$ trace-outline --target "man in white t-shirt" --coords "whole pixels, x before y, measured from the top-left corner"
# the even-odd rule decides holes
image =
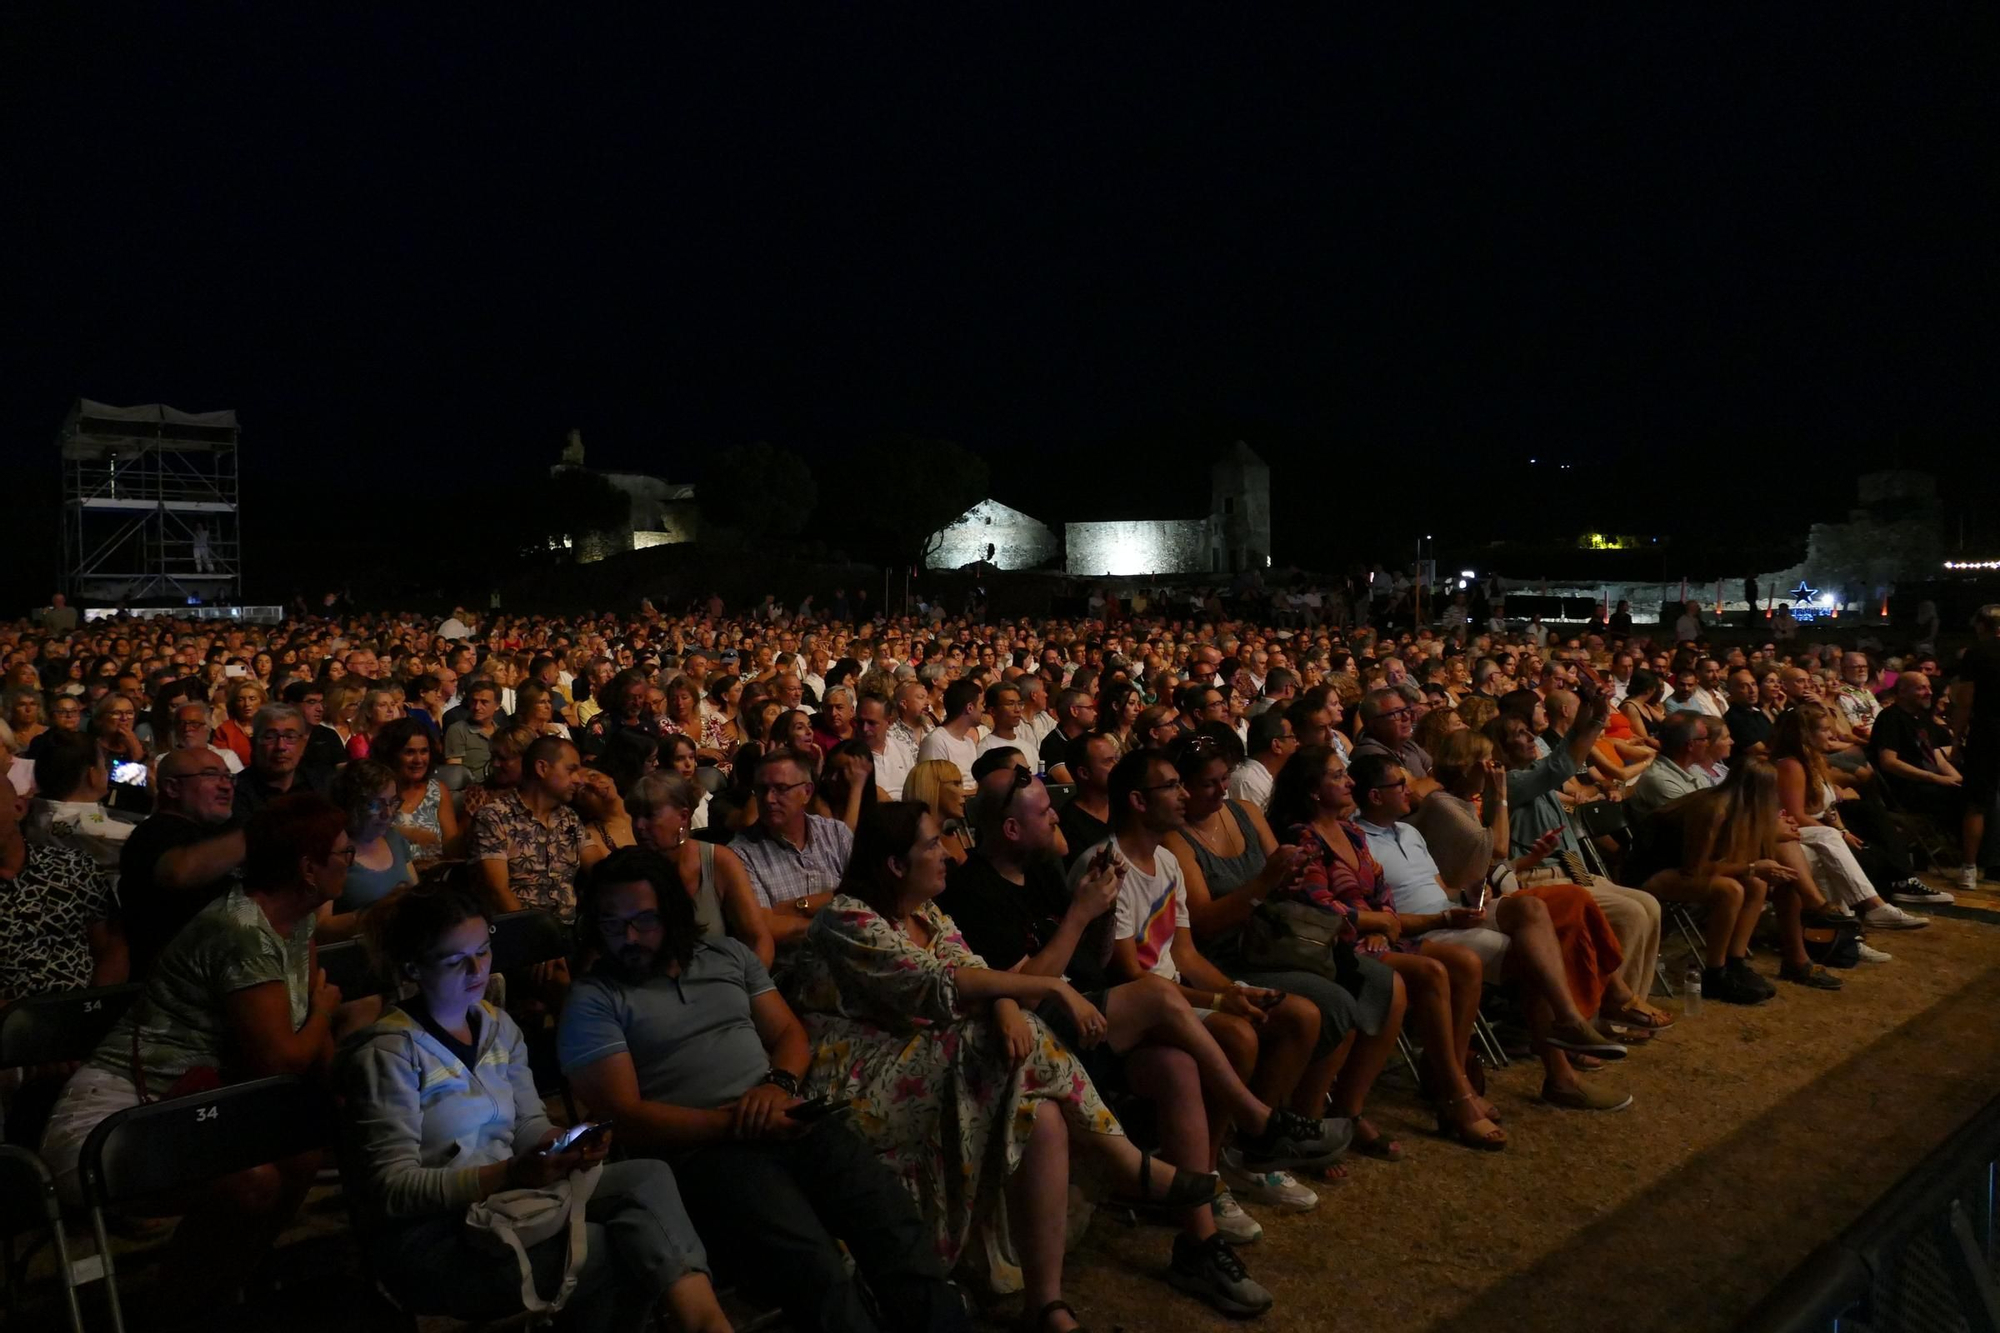
[[[1001,682],[989,687],[986,693],[986,705],[994,723],[993,730],[977,743],[976,756],[982,756],[997,749],[1013,749],[1019,757],[1017,762],[1033,774],[1039,766],[1038,747],[1028,735],[1022,722],[1022,705],[1019,687],[1011,682]]]
[[[1110,843],[1112,861],[1124,867],[1113,912],[1113,951],[1108,971],[1115,982],[1127,982],[1151,974],[1175,983],[1226,1052],[1255,1062],[1249,1081],[1272,1103],[1282,1105],[1291,1097],[1298,1078],[1269,1081],[1273,1069],[1303,1069],[1308,1060],[1335,1048],[1320,1051],[1320,1011],[1302,996],[1234,983],[1199,953],[1190,934],[1183,868],[1162,840],[1183,824],[1187,793],[1172,763],[1155,751],[1137,751],[1118,761],[1108,784],[1114,836]],[[1316,1205],[1317,1195],[1284,1172],[1247,1170],[1226,1155],[1221,1168],[1232,1194],[1299,1212]],[[1107,844],[1078,855],[1070,870],[1070,888],[1074,891]]]
[[[918,762],[937,759],[947,760],[958,766],[964,791],[969,795],[977,787],[971,769],[978,755],[978,743],[974,734],[978,726],[980,699],[980,688],[970,680],[960,679],[951,682],[944,691],[942,723],[923,738],[918,750]]]

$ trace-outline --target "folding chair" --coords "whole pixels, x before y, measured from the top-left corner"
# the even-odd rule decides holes
[[[1073,798],[1076,790],[1076,783],[1066,784],[1046,784],[1046,790],[1052,807],[1059,810]]]
[[[331,1138],[332,1107],[322,1090],[300,1078],[287,1075],[227,1086],[205,1093],[142,1105],[114,1113],[96,1126],[84,1143],[79,1163],[82,1192],[90,1212],[115,1333],[126,1333],[104,1210],[127,1201],[168,1194],[326,1146]]]
[[[86,1060],[142,991],[142,985],[132,984],[34,995],[16,1001],[0,1013],[0,1069]]]
[[[1583,828],[1572,828],[1578,835],[1578,843],[1587,868],[1594,874],[1614,880],[1609,864],[1594,839],[1600,833],[1618,837],[1621,844],[1629,849],[1630,830],[1629,815],[1620,803],[1604,801],[1577,808],[1572,815],[1581,815],[1586,811],[1595,812],[1588,817],[1575,820]],[[1671,981],[1663,958],[1656,957],[1654,979],[1667,997],[1672,998],[1677,994]],[[1616,814],[1597,813],[1601,807],[1611,807]],[[1663,904],[1663,914],[1668,906]]]
[[[546,911],[533,908],[497,915],[493,920],[493,971],[503,971],[568,957],[572,934],[559,918]]]
[[[6,1298],[9,1325],[13,1322],[18,1301],[18,1267],[24,1260],[17,1258],[14,1241],[18,1233],[43,1228],[53,1240],[57,1271],[67,1308],[71,1333],[83,1333],[84,1328],[55,1186],[48,1169],[36,1154],[18,1146],[0,1146],[0,1241],[5,1244]]]
[[[376,971],[364,943],[359,940],[345,940],[319,946],[317,950],[317,965],[325,972],[327,980],[340,989],[343,1000],[352,1000],[382,993],[391,989]]]
[[[571,932],[557,916],[537,908],[499,915],[493,921],[493,971],[500,972],[564,958],[570,953]],[[572,1121],[579,1117],[571,1090],[556,1061],[552,1033],[527,1031],[524,1036],[536,1078],[537,1091],[545,1097],[559,1094]]]

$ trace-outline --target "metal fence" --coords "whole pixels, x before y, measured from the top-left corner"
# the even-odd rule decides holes
[[[1738,1327],[1738,1333],[2000,1333],[2000,1264],[1996,1264],[1996,1183],[2000,1183],[2000,1098],[1993,1100],[1836,1239],[1817,1248]]]

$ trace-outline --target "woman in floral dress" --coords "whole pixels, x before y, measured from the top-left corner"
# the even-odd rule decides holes
[[[1060,1294],[1071,1143],[1093,1156],[1119,1191],[1184,1207],[1214,1197],[1216,1177],[1160,1167],[1128,1140],[1075,1057],[1030,1011],[1050,997],[1067,1007],[1086,1043],[1103,1040],[1105,1017],[1062,979],[993,970],[968,950],[950,919],[932,901],[944,887],[946,863],[937,822],[919,802],[882,802],[863,815],[840,893],[814,918],[798,966],[799,1007],[816,1047],[810,1090],[854,1103],[854,1125],[896,1170],[936,1230],[936,1244],[947,1263],[956,1263],[979,1227],[994,1220],[1004,1192],[1020,1277],[1002,1270],[987,1274],[995,1290],[1024,1289],[1030,1328],[1060,1330],[1076,1327]]]

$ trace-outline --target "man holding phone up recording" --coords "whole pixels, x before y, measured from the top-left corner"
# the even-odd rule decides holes
[[[564,1007],[557,1046],[563,1067],[593,1120],[610,1120],[624,1148],[661,1156],[672,1163],[683,1200],[719,1270],[759,1295],[775,1295],[796,1327],[841,1331],[970,1329],[967,1314],[930,1244],[914,1202],[891,1171],[844,1122],[840,1109],[803,1103],[796,1092],[812,1056],[806,1035],[752,951],[730,937],[702,938],[677,870],[654,853],[624,848],[601,860],[579,885],[577,923],[583,972]],[[857,1263],[858,1277],[848,1275],[839,1250],[843,1241]]]

